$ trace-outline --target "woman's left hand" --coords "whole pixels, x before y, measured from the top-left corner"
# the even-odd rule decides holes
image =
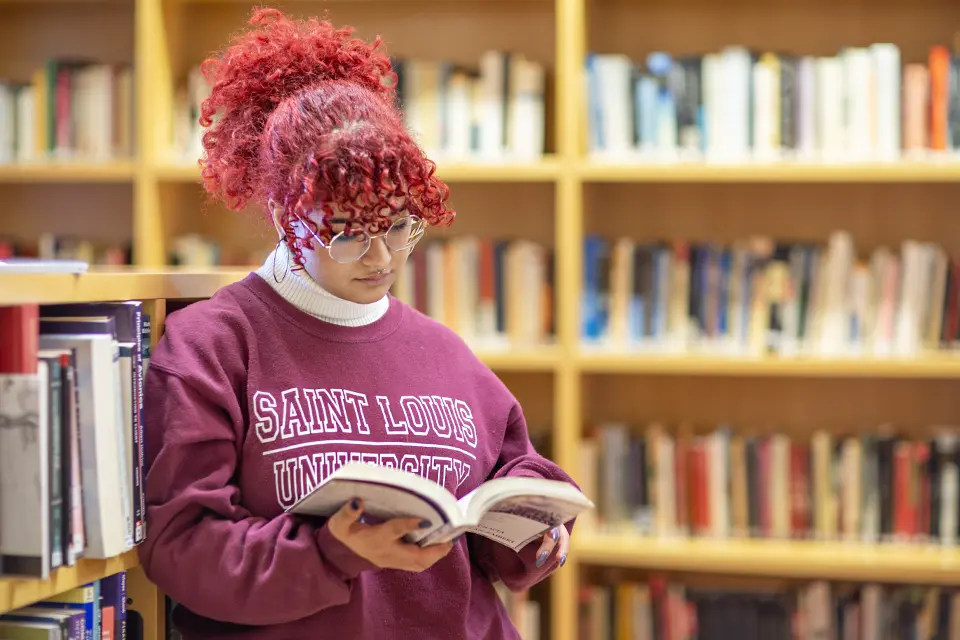
[[[536,567],[543,567],[554,553],[559,557],[559,564],[558,568],[564,566],[569,549],[569,542],[570,538],[567,529],[562,525],[551,530],[544,535],[542,543],[537,553],[536,560]]]

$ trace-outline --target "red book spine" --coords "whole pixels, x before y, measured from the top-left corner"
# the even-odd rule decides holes
[[[39,305],[22,305],[20,306],[0,307],[0,373],[21,374],[29,374],[36,373],[39,347]]]
[[[798,443],[791,443],[790,450],[790,476],[791,498],[791,529],[793,537],[799,538],[804,537],[809,527],[809,505],[808,494],[809,474],[805,464],[808,458],[805,445]]]

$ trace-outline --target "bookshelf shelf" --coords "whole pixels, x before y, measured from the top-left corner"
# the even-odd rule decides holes
[[[239,280],[248,275],[249,269],[215,269],[211,270],[179,269],[173,267],[156,270],[133,268],[96,268],[83,275],[46,274],[0,275],[0,302],[9,305],[32,303],[42,304],[91,302],[96,301],[137,299],[141,300],[202,298],[211,296],[218,288]]]
[[[132,181],[135,174],[134,163],[121,161],[105,163],[48,163],[0,165],[0,183],[122,183]]]
[[[701,164],[695,163],[631,164],[588,160],[578,164],[580,177],[585,181],[600,182],[729,182],[740,183],[763,182],[806,183],[947,182],[960,181],[960,161],[826,164],[773,163],[769,164]]]
[[[917,358],[848,358],[844,359],[788,358],[744,358],[702,355],[696,355],[600,354],[584,353],[578,359],[582,372],[672,375],[688,375],[745,377],[761,376],[832,378],[945,379],[960,378],[960,354],[933,354]]]
[[[444,180],[452,182],[548,182],[556,180],[561,170],[561,164],[554,158],[546,158],[540,161],[527,163],[521,162],[445,162],[437,159],[438,173]],[[184,163],[162,163],[153,167],[153,173],[159,180],[167,182],[199,182],[200,169],[196,164]]]
[[[543,348],[500,350],[486,350],[482,348],[475,348],[474,351],[477,355],[486,365],[494,370],[524,372],[535,372],[552,371],[558,366],[559,358],[556,349],[551,347],[541,347]]]
[[[573,551],[581,561],[601,565],[627,566],[653,570],[803,579],[816,579],[949,585],[960,583],[960,551],[955,548],[917,547],[902,545],[865,545],[849,542],[731,540],[653,540],[634,536],[590,535],[582,533],[572,538]]]
[[[136,549],[119,556],[104,560],[80,559],[76,566],[60,568],[52,573],[50,578],[45,580],[0,578],[0,614],[4,613],[65,592],[93,581],[124,571],[136,568],[139,563]]]

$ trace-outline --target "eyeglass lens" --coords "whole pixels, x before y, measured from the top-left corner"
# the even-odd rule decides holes
[[[338,262],[348,262],[360,259],[369,248],[371,241],[371,236],[364,232],[350,233],[340,233],[330,241],[329,250],[332,259]],[[405,216],[394,221],[383,237],[388,248],[393,251],[401,251],[410,247],[419,237],[423,222],[415,216]]]

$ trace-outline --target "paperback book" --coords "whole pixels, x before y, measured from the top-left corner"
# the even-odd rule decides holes
[[[487,482],[458,500],[453,494],[439,484],[403,470],[364,463],[348,463],[332,474],[322,483],[289,508],[290,512],[312,516],[331,516],[352,499],[359,498],[363,503],[364,517],[376,521],[405,517],[421,518],[430,522],[430,526],[408,535],[407,541],[423,546],[446,542],[468,532],[483,536],[517,551],[553,528],[565,524],[584,511],[593,508],[593,502],[570,483],[536,478],[499,478]]]

